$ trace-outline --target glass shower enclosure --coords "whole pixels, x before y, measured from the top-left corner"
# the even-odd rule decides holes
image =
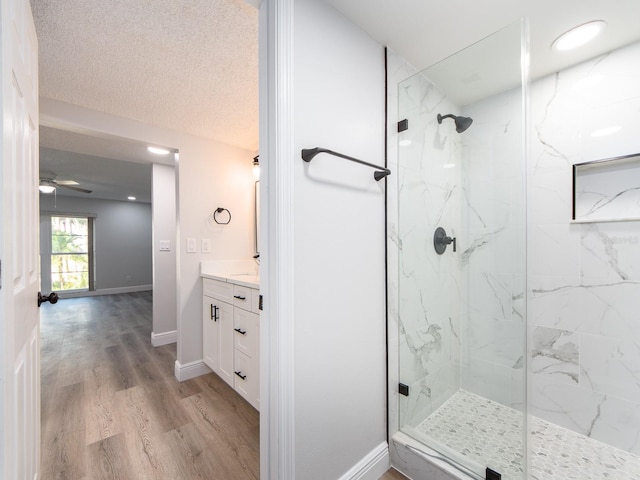
[[[473,478],[490,478],[493,472],[508,480],[526,479],[526,315],[525,309],[526,275],[525,142],[526,68],[522,59],[527,57],[526,24],[516,23],[399,83],[398,220],[399,258],[398,298],[399,336],[399,430],[426,445]]]

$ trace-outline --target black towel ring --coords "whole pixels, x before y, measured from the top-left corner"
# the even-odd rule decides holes
[[[231,219],[231,214],[229,210],[225,208],[219,207],[214,211],[213,216],[214,221],[218,224],[225,225],[230,223]],[[226,211],[228,215],[228,218],[226,222],[224,221],[219,221],[216,216],[216,215]]]

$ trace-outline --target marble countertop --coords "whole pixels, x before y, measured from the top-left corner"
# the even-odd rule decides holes
[[[260,276],[254,272],[235,272],[233,271],[229,272],[221,271],[217,268],[209,268],[209,266],[203,262],[201,265],[201,277],[221,281],[251,288],[259,289],[260,285]]]

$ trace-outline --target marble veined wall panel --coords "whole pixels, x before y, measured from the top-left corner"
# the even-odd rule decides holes
[[[524,401],[525,359],[525,223],[525,171],[523,137],[522,93],[519,88],[464,106],[464,115],[474,117],[474,123],[464,134],[464,160],[462,164],[463,218],[460,236],[463,303],[461,319],[462,356],[461,383],[463,388],[489,399],[514,408],[522,409]]]
[[[408,119],[409,129],[398,134],[398,162],[397,166],[399,201],[398,207],[397,238],[389,239],[397,243],[399,251],[397,268],[399,285],[398,314],[399,381],[410,386],[410,396],[399,396],[400,425],[416,425],[448,399],[460,387],[460,327],[460,269],[457,255],[453,255],[450,247],[444,255],[437,255],[432,244],[435,228],[442,225],[450,236],[456,236],[460,228],[461,189],[459,180],[460,170],[449,166],[460,163],[462,144],[452,124],[437,125],[437,114],[444,111],[456,113],[457,109],[425,75],[417,74],[400,83],[398,91],[399,120]]]
[[[531,414],[627,451],[640,453],[640,258],[640,221],[572,223],[572,168],[575,164],[640,153],[640,44],[634,44],[535,82],[532,87],[533,126],[535,134],[529,166],[529,187],[528,264],[530,372],[529,385]],[[610,126],[622,127],[609,136],[591,136],[594,132]],[[640,177],[634,181],[629,176],[631,187],[640,186]],[[615,214],[627,217],[623,208]]]

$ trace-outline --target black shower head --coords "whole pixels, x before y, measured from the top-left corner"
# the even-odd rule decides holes
[[[459,133],[466,131],[473,122],[473,119],[469,117],[456,116],[451,114],[444,115],[438,114],[437,116],[438,124],[441,124],[443,119],[448,118],[453,118],[456,126],[456,131]]]

